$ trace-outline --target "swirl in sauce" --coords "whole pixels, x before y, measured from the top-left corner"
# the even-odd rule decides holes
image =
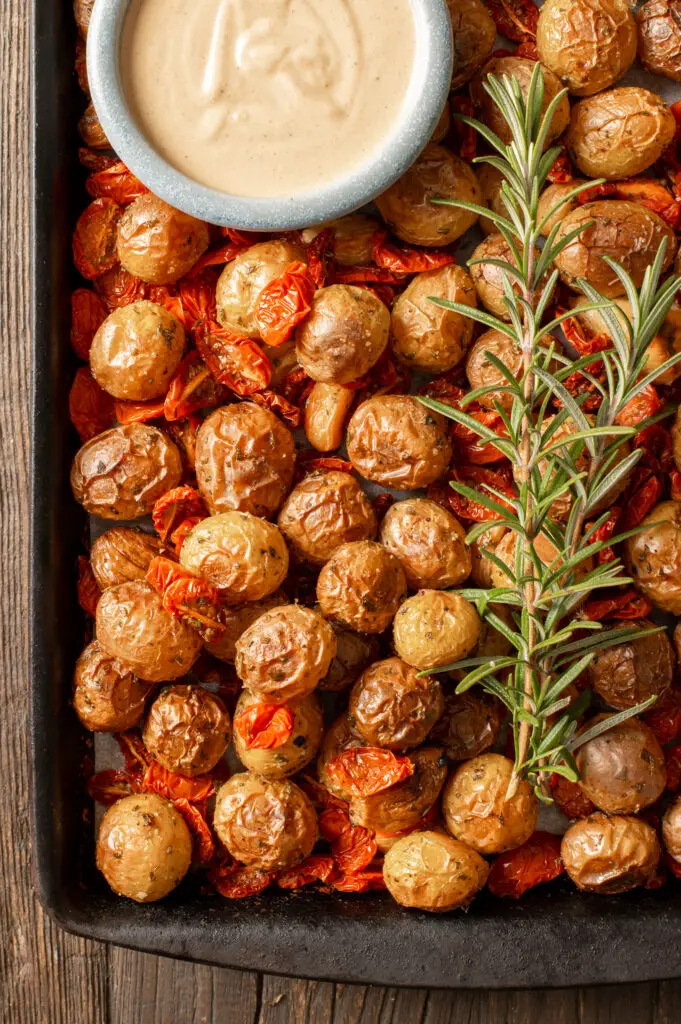
[[[297,194],[328,183],[370,159],[395,124],[409,88],[416,52],[416,35],[410,0],[132,0],[124,26],[121,55],[121,70],[125,93],[137,122],[155,149],[179,170],[200,183],[239,196],[270,197]]]

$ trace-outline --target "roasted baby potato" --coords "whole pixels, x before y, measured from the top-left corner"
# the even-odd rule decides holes
[[[74,707],[82,724],[91,732],[122,732],[135,727],[143,715],[145,703],[150,688],[138,678],[125,666],[116,659],[106,654],[96,639],[83,650],[76,663],[74,679]]]
[[[368,746],[384,747],[393,750],[402,751],[422,744],[443,712],[444,702],[440,684],[435,677],[420,677],[415,670],[398,658],[387,658],[368,667],[354,685],[349,698],[349,721]]]
[[[308,475],[291,492],[278,517],[278,527],[299,559],[316,566],[324,565],[340,546],[347,543],[374,539],[377,528],[376,517],[368,498],[354,477],[341,470]]]
[[[394,304],[391,316],[392,352],[400,362],[412,369],[431,374],[440,374],[453,369],[462,359],[471,341],[474,322],[458,313],[434,304],[433,298],[455,302],[469,306],[476,306],[476,292],[471,278],[464,268],[453,263],[442,268],[416,275]]]
[[[598,813],[576,822],[566,831],[561,844],[561,856],[568,875],[578,888],[584,891],[611,894],[626,892],[649,881],[655,873],[660,857],[660,847],[654,828],[639,818],[618,815],[610,816]]]
[[[464,761],[486,752],[495,742],[501,723],[501,716],[499,703],[485,696],[478,696],[470,690],[461,694],[451,693],[445,697],[444,711],[431,732],[430,737],[432,741],[443,746],[450,761]]]
[[[503,320],[510,321],[511,317],[505,304],[504,285],[504,273],[500,267],[488,261],[493,260],[500,260],[515,268],[516,262],[509,245],[501,234],[496,233],[488,235],[476,248],[470,259],[481,262],[471,265],[470,272],[480,303],[493,314]],[[520,285],[510,280],[514,292],[520,294]],[[542,287],[548,279],[548,274],[542,280]],[[537,249],[536,256],[540,254]]]
[[[407,593],[407,587],[404,572],[398,559],[379,544],[371,541],[360,541],[342,545],[324,565],[319,575],[317,586],[317,599],[324,616],[361,633],[381,633],[389,626]]]
[[[319,698],[313,693],[289,701],[283,706],[293,714],[293,724],[291,734],[286,741],[275,746],[259,745],[257,737],[250,743],[246,731],[240,725],[240,717],[254,707],[264,705],[263,696],[244,689],[239,699],[234,716],[234,747],[238,757],[247,770],[269,779],[278,779],[290,776],[301,770],[315,757],[321,742],[323,731],[323,714]]]
[[[91,372],[101,387],[115,398],[125,400],[145,401],[165,395],[171,378],[181,360],[185,346],[185,332],[183,326],[173,314],[157,303],[141,300],[114,310],[97,330],[89,354]]]
[[[394,642],[397,653],[407,663],[420,671],[445,666],[463,658],[478,644],[481,628],[480,618],[474,606],[459,595],[450,591],[432,590],[421,590],[415,595],[407,599],[396,613],[394,624]]]
[[[480,186],[475,173],[469,164],[439,145],[430,143],[411,167],[397,182],[375,200],[380,215],[391,230],[406,243],[428,246],[442,246],[457,240],[477,221],[476,214],[450,206],[431,204],[431,199],[450,199],[480,204],[481,198]]]
[[[638,55],[641,62],[648,71],[661,75],[674,81],[681,81],[681,5],[678,0],[647,0],[639,9],[637,14],[638,40]]]
[[[312,447],[321,452],[330,452],[339,448],[343,442],[345,430],[345,422],[356,396],[356,389],[341,385],[315,382],[305,403],[304,414],[304,428],[307,439]]]
[[[144,578],[152,559],[167,552],[163,542],[156,536],[131,527],[120,526],[109,529],[94,541],[90,554],[90,564],[96,580],[101,590],[122,583]]]
[[[338,284],[319,289],[315,294],[310,313],[296,330],[296,351],[298,361],[309,377],[318,382],[342,385],[361,378],[378,360],[389,342],[390,314],[384,303],[368,290],[350,285]]]
[[[460,907],[466,908],[487,880],[489,866],[479,854],[452,837],[438,832],[417,832],[399,839],[388,851],[384,859],[383,873],[386,886],[395,900],[403,906],[436,912],[445,912]]]
[[[333,228],[332,252],[337,263],[342,266],[352,266],[368,264],[372,261],[372,254],[375,237],[380,228],[380,223],[375,219],[365,214],[352,214],[314,227],[305,229],[302,233],[303,242],[308,246],[324,228]]]
[[[270,410],[248,401],[218,408],[208,416],[199,429],[196,441],[195,470],[199,489],[213,515],[232,510],[264,517],[272,516],[281,505],[291,486],[296,458],[295,442],[291,433]]]
[[[224,755],[231,737],[231,724],[228,712],[220,698],[202,687],[191,685],[174,685],[164,689],[151,705],[144,725],[143,736],[144,743],[151,756],[168,770],[187,777],[194,777],[211,771]]]
[[[281,240],[270,240],[253,245],[226,265],[218,280],[216,293],[217,315],[219,322],[230,331],[241,336],[259,339],[261,334],[257,319],[258,302],[264,288],[284,273],[291,263],[306,260],[304,247]]]
[[[540,10],[536,41],[540,59],[575,96],[590,96],[611,86],[627,71],[635,59],[637,43],[635,20],[628,0],[546,0]]]
[[[544,237],[548,237],[550,232],[556,224],[560,224],[565,217],[579,206],[578,196],[566,200],[567,195],[580,185],[587,184],[583,179],[574,179],[570,182],[550,184],[541,193],[538,206],[538,222],[542,227],[541,232]],[[562,204],[557,209],[558,204]]]
[[[339,692],[347,689],[356,681],[367,666],[378,659],[380,648],[379,641],[375,636],[358,633],[336,622],[330,622],[337,639],[337,652],[327,673],[318,685],[318,690],[326,692]]]
[[[642,522],[643,531],[624,541],[625,561],[628,574],[633,578],[638,589],[650,599],[659,609],[681,616],[681,503],[673,501],[664,501],[655,506]]]
[[[75,499],[90,513],[104,519],[127,520],[140,518],[150,513],[157,499],[179,484],[182,474],[182,465],[179,449],[161,430],[144,423],[133,423],[123,426],[117,426],[94,437],[80,448],[73,461],[71,472],[71,485]]]
[[[236,656],[236,644],[241,635],[266,611],[289,604],[288,597],[279,591],[258,601],[237,605],[221,605],[219,611],[220,622],[224,628],[224,633],[216,643],[205,643],[206,650],[212,655],[222,661],[229,663],[234,663]]]
[[[666,772],[664,755],[657,739],[651,729],[637,718],[631,718],[588,741],[577,750],[576,759],[580,775],[579,786],[597,808],[610,814],[633,814],[654,803],[664,790],[666,783]],[[588,727],[607,719],[607,715],[599,715],[587,723]]]
[[[496,36],[496,26],[490,12],[480,0],[447,0],[452,22],[454,46],[454,63],[451,89],[455,90],[466,84],[485,61],[494,47]]]
[[[654,695],[660,697],[671,685],[676,662],[673,647],[666,633],[661,632],[622,642],[597,653],[586,670],[589,684],[607,704],[618,710],[632,708]],[[642,630],[655,628],[655,623],[643,619],[629,624],[628,628]]]
[[[414,773],[403,781],[370,796],[353,798],[350,802],[350,818],[352,823],[378,832],[393,833],[416,827],[435,804],[446,779],[447,761],[441,748],[428,746],[410,752],[409,756],[414,766]]]
[[[379,538],[384,547],[398,558],[404,570],[408,585],[413,591],[425,588],[433,590],[450,588],[461,583],[469,576],[471,569],[471,554],[465,543],[466,532],[454,516],[435,502],[425,498],[412,498],[398,502],[389,508],[381,523]]]
[[[475,342],[469,351],[466,361],[466,375],[472,390],[497,384],[501,387],[508,386],[506,379],[487,356],[488,352],[500,360],[519,380],[523,375],[523,357],[519,346],[510,338],[495,329],[491,329],[484,332]],[[509,412],[513,403],[513,395],[505,390],[486,393],[479,399],[480,404],[490,409],[494,409],[497,402]]]
[[[527,96],[536,61],[512,55],[493,57],[481,68],[471,83],[471,97],[483,122],[507,145],[512,141],[511,129],[492,99],[482,86],[490,74],[498,78],[505,76],[514,79],[518,82],[523,95]],[[546,149],[567,127],[570,117],[569,101],[565,95],[554,112],[545,147]],[[560,79],[545,65],[543,71],[545,92],[542,107],[542,115],[546,112],[550,103],[562,89]]]
[[[161,285],[174,283],[191,269],[210,244],[208,226],[202,221],[174,208],[149,192],[139,197],[126,207],[118,223],[117,234],[117,252],[122,266],[131,274],[153,285]]]
[[[189,869],[192,853],[191,836],[183,818],[171,802],[155,794],[145,793],[132,795],[118,800],[106,811],[101,823],[97,840],[96,861],[98,867],[115,893],[141,903],[152,902],[163,898],[179,884]]]

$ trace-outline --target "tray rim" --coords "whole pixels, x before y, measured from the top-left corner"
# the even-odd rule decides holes
[[[48,488],[54,440],[50,357],[54,358],[53,288],[49,278],[55,252],[51,187],[59,168],[59,44],[54,23],[66,17],[57,0],[33,0],[31,117],[33,122],[31,202],[32,368],[31,455],[30,700],[32,868],[39,902],[54,922],[73,934],[160,955],[231,968],[345,983],[452,989],[554,987],[667,979],[681,977],[681,890],[663,902],[657,893],[633,893],[623,897],[593,897],[551,889],[536,902],[497,905],[493,914],[483,899],[468,915],[440,916],[404,911],[375,897],[319,897],[309,893],[265,898],[239,905],[216,900],[188,903],[175,900],[140,906],[65,883],[64,842],[56,797],[55,754],[58,749],[50,684],[54,682],[55,642],[43,626],[45,609],[51,609],[56,584],[48,519],[52,501]],[[557,956],[550,963],[531,955],[554,944]],[[69,348],[63,336],[56,343],[58,357]],[[63,253],[68,239],[61,237],[57,244]]]

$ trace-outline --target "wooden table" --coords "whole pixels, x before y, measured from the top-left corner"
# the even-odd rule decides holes
[[[0,0],[0,275],[0,548],[2,558],[0,769],[0,1020],[19,1024],[284,1024],[375,1024],[395,1021],[401,1024],[538,1024],[547,1020],[551,1024],[677,1024],[681,1019],[681,982],[553,991],[449,993],[443,991],[401,990],[314,983],[203,967],[123,950],[69,936],[54,926],[39,908],[32,887],[28,794],[28,580],[29,334],[29,13],[23,0]]]

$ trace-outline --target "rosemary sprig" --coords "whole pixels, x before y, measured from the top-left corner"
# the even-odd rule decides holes
[[[519,346],[524,359],[519,380],[493,354],[487,354],[505,383],[471,391],[458,409],[423,397],[422,403],[474,431],[483,441],[493,441],[512,464],[518,496],[473,491],[464,484],[451,483],[458,492],[486,506],[517,537],[515,563],[510,569],[491,550],[481,550],[508,578],[508,585],[489,590],[465,589],[459,592],[475,604],[482,618],[505,634],[514,652],[500,659],[470,658],[439,670],[464,669],[457,693],[477,684],[503,702],[510,712],[515,745],[515,768],[508,795],[513,794],[520,778],[529,779],[541,799],[549,800],[547,781],[553,771],[574,781],[579,777],[572,751],[585,740],[576,736],[578,722],[590,700],[588,691],[572,704],[565,692],[601,649],[644,635],[639,628],[604,629],[601,623],[580,617],[579,608],[590,591],[630,583],[619,559],[594,565],[598,552],[632,535],[636,530],[602,541],[594,539],[608,512],[587,525],[631,472],[643,452],[629,449],[630,439],[642,428],[617,425],[622,410],[643,389],[681,360],[681,353],[646,374],[646,353],[673,302],[681,281],[673,276],[661,284],[665,241],[638,290],[622,266],[605,258],[620,280],[632,310],[629,318],[584,280],[577,282],[588,301],[580,310],[599,310],[612,340],[612,348],[600,353],[604,380],[589,375],[593,355],[575,361],[558,349],[550,336],[569,313],[544,322],[558,278],[554,259],[585,227],[559,238],[560,224],[554,225],[538,255],[545,221],[594,181],[576,187],[539,221],[538,198],[560,149],[544,150],[553,113],[567,90],[556,96],[542,117],[544,85],[541,67],[537,64],[525,99],[516,79],[489,76],[484,86],[512,130],[512,142],[506,146],[487,126],[463,116],[486,140],[495,154],[478,158],[500,171],[506,217],[469,203],[436,200],[477,212],[491,219],[508,244],[516,264],[491,259],[502,271],[508,323],[485,311],[440,299],[431,300],[505,334]],[[495,390],[512,395],[510,414],[495,402],[508,436],[503,441],[465,412],[465,405]],[[595,418],[582,411],[587,393],[573,397],[563,381],[579,369],[602,396]],[[568,500],[571,506],[566,523],[550,517],[556,499]],[[536,542],[542,535],[556,552],[547,564],[537,555]],[[646,709],[650,701],[608,719],[610,727]],[[467,543],[483,538],[490,524],[482,522],[469,531]],[[513,625],[510,629],[494,612],[497,605],[508,605]],[[558,399],[559,411],[553,412],[550,399]]]

